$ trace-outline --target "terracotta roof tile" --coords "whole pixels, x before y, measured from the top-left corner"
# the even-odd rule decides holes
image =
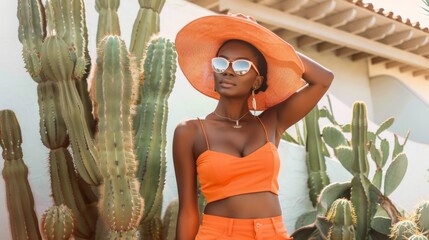
[[[422,31],[428,33],[429,33],[429,28],[427,27],[422,28],[420,24],[420,22],[414,22],[408,18],[403,19],[403,17],[399,15],[395,15],[392,11],[388,11],[383,8],[375,9],[374,5],[371,3],[364,3],[363,0],[346,0],[346,1],[354,4],[357,6],[361,7],[378,14],[391,19],[402,23]]]

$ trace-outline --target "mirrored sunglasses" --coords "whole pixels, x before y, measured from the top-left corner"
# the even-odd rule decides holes
[[[238,75],[244,75],[249,72],[250,68],[253,67],[259,76],[260,75],[258,70],[255,65],[251,61],[244,59],[239,59],[232,61],[230,61],[222,57],[216,57],[212,59],[212,67],[214,72],[218,73],[222,73],[226,71],[231,63],[232,63],[232,68],[234,72]]]

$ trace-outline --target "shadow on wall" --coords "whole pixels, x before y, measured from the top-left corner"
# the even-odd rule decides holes
[[[426,101],[395,77],[386,75],[378,75],[370,79],[370,86],[373,103],[373,111],[374,121],[379,124],[389,117],[394,116],[395,118],[395,123],[390,129],[402,137],[406,136],[408,130],[412,131],[411,132],[409,139],[420,143],[429,144],[429,128],[427,123],[429,120],[429,103]]]

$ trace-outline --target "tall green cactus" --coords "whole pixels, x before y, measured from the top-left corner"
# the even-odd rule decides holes
[[[9,110],[0,111],[0,145],[3,149],[2,156],[5,161],[2,174],[6,184],[6,189],[7,205],[9,212],[10,225],[13,239],[42,239],[38,228],[38,221],[34,209],[34,200],[27,177],[28,177],[28,169],[23,160],[23,155],[21,147],[22,142],[21,131],[19,124],[13,111]]]
[[[42,217],[42,221],[41,226],[44,238],[48,240],[66,240],[70,239],[70,238],[73,233],[75,221],[72,211],[65,205],[61,205],[59,206],[53,206],[46,210]]]
[[[104,222],[109,228],[111,232],[111,239],[118,237],[134,237],[143,212],[143,200],[139,193],[139,183],[135,177],[135,173],[138,163],[134,151],[134,142],[131,113],[135,102],[138,80],[135,63],[128,53],[125,42],[117,36],[106,36],[99,44],[97,54],[97,70],[92,88],[95,105],[95,115],[99,122],[96,137],[97,148],[100,155],[100,171],[103,178],[103,183],[100,188],[101,196],[99,206],[100,212]]]
[[[315,106],[307,115],[305,118],[305,123],[307,135],[306,140],[306,159],[308,175],[308,184],[310,199],[314,207],[316,206],[318,197],[322,189],[330,183],[329,178],[326,171],[326,166],[325,157],[323,151],[323,142],[321,136],[319,124],[319,113],[318,106]]]
[[[148,47],[144,64],[144,84],[140,89],[142,99],[140,104],[142,105],[141,110],[140,126],[145,126],[136,132],[137,154],[140,164],[137,173],[137,177],[141,180],[140,192],[145,200],[145,212],[142,220],[143,222],[156,216],[160,219],[160,214],[166,167],[166,158],[165,154],[166,138],[166,126],[168,114],[168,97],[172,90],[174,84],[176,65],[175,66],[176,56],[174,45],[171,41],[161,38],[152,40]]]

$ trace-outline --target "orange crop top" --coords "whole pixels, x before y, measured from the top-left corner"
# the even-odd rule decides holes
[[[253,152],[243,157],[239,157],[224,153],[210,150],[207,135],[202,121],[198,119],[202,128],[206,140],[207,150],[200,154],[196,161],[196,167],[202,191],[208,203],[236,195],[247,193],[269,191],[278,195],[278,175],[280,164],[279,156],[275,145],[269,141],[266,129],[261,120],[257,117],[265,132],[266,140],[265,144]]]

